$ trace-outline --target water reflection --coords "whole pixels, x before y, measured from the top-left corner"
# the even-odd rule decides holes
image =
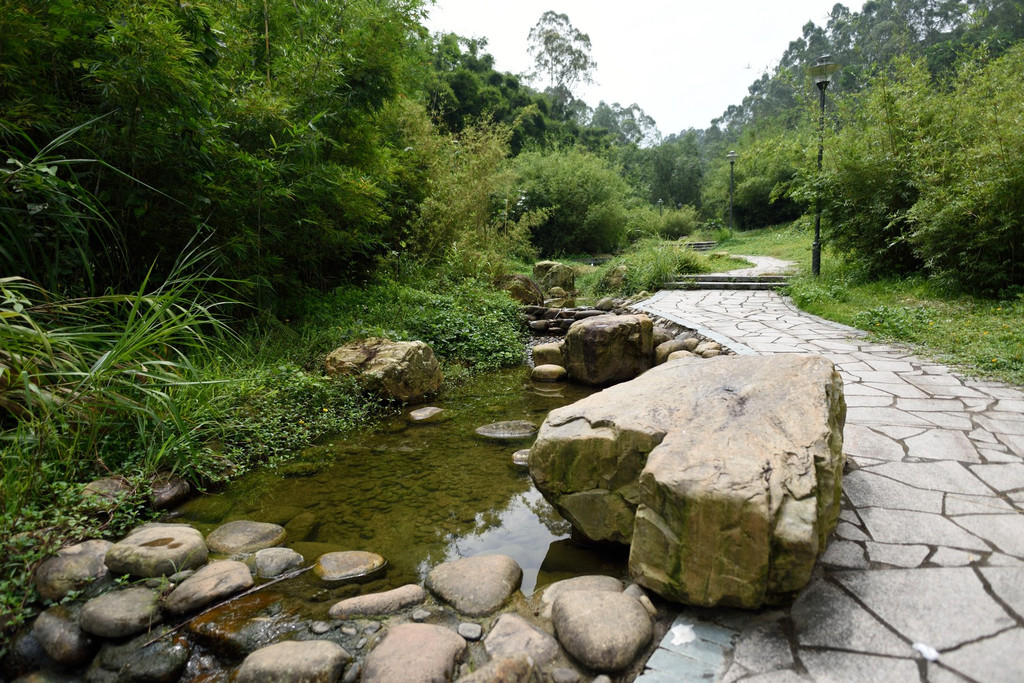
[[[386,577],[358,590],[383,590],[422,580],[428,570],[444,561],[484,553],[503,553],[514,557],[524,570],[523,592],[528,594],[558,573],[623,572],[621,560],[610,570],[604,554],[580,551],[570,560],[560,550],[557,571],[544,571],[551,564],[552,548],[570,547],[568,526],[533,487],[527,473],[511,464],[512,453],[530,443],[496,443],[477,436],[473,430],[484,423],[508,420],[529,420],[539,425],[550,410],[590,394],[588,389],[566,385],[533,385],[523,367],[477,379],[433,404],[446,409],[442,421],[412,424],[400,415],[372,433],[324,442],[305,454],[303,466],[282,469],[302,476],[283,476],[281,472],[261,471],[243,479],[221,494],[193,500],[180,510],[181,516],[205,533],[227,520],[246,519],[283,524],[288,532],[287,544],[311,561],[324,552],[339,550],[365,550],[381,554],[390,562]],[[347,588],[317,599],[332,599],[355,590]]]

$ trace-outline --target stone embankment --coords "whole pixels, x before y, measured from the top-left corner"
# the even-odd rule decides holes
[[[119,542],[89,541],[63,550],[46,561],[37,576],[40,592],[62,602],[41,613],[31,628],[17,638],[4,673],[16,680],[166,681],[229,677],[236,681],[552,680],[567,682],[601,680],[638,669],[668,624],[642,588],[605,576],[585,576],[554,583],[532,597],[520,592],[523,571],[513,558],[502,555],[472,556],[434,566],[423,582],[324,603],[320,617],[300,619],[282,608],[280,595],[260,589],[284,581],[317,581],[319,594],[372,579],[386,569],[386,558],[360,551],[326,553],[312,561],[281,545],[286,539],[285,530],[277,525],[240,520],[218,527],[205,537],[189,525],[152,523],[140,527]],[[309,569],[316,578],[298,577]],[[115,574],[131,578],[114,581]]]

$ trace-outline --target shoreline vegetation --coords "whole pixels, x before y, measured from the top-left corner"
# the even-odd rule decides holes
[[[483,39],[429,33],[423,23],[429,2],[267,0],[262,3],[17,0],[0,17],[0,497],[0,661],[14,633],[43,607],[30,581],[35,564],[65,542],[117,535],[150,516],[151,477],[170,472],[207,491],[252,468],[281,465],[323,436],[369,428],[393,407],[322,374],[323,355],[351,339],[372,336],[428,342],[442,362],[448,383],[523,360],[519,305],[493,284],[546,258],[578,263],[578,302],[654,290],[675,274],[720,271],[739,265],[728,254],[765,254],[795,261],[800,272],[787,291],[803,309],[920,348],[972,374],[1024,385],[1024,127],[1020,74],[1024,66],[1024,7],[1000,0],[973,3],[871,2],[858,12],[837,4],[822,27],[810,23],[744,99],[704,129],[662,134],[638,105],[585,104],[572,89],[593,76],[589,40],[563,15],[545,12],[524,49],[536,56],[537,74],[499,73]],[[824,120],[807,66],[827,52],[842,66],[829,90]],[[85,482],[120,476],[130,491],[112,508],[81,494]],[[820,203],[825,251],[822,277],[808,276],[813,211]],[[715,239],[720,253],[699,254],[679,244],[684,239]]]

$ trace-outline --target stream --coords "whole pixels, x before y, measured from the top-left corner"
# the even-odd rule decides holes
[[[478,376],[429,404],[445,409],[438,422],[411,423],[407,410],[366,433],[330,439],[308,449],[276,469],[267,468],[236,481],[224,492],[195,498],[175,511],[175,521],[188,522],[205,534],[224,522],[241,519],[282,524],[289,533],[285,545],[301,553],[309,564],[324,552],[365,549],[388,559],[387,574],[366,584],[327,587],[310,573],[267,589],[287,604],[288,610],[310,619],[325,619],[327,608],[339,599],[421,582],[429,570],[442,562],[479,554],[507,554],[523,568],[522,592],[527,595],[557,580],[584,574],[605,574],[626,579],[626,551],[593,550],[570,540],[570,525],[537,493],[526,470],[512,464],[512,452],[529,446],[532,441],[494,442],[477,435],[474,430],[481,425],[508,420],[528,420],[539,426],[550,410],[583,398],[594,390],[564,383],[552,384],[530,382],[528,368],[523,366]]]

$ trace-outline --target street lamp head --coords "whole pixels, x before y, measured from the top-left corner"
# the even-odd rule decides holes
[[[735,150],[731,150],[726,156],[730,163],[734,163],[736,159],[740,156]]]
[[[831,55],[826,54],[818,57],[813,65],[808,68],[809,73],[818,87],[824,89],[831,82],[832,74],[840,68],[840,65],[831,61]]]

